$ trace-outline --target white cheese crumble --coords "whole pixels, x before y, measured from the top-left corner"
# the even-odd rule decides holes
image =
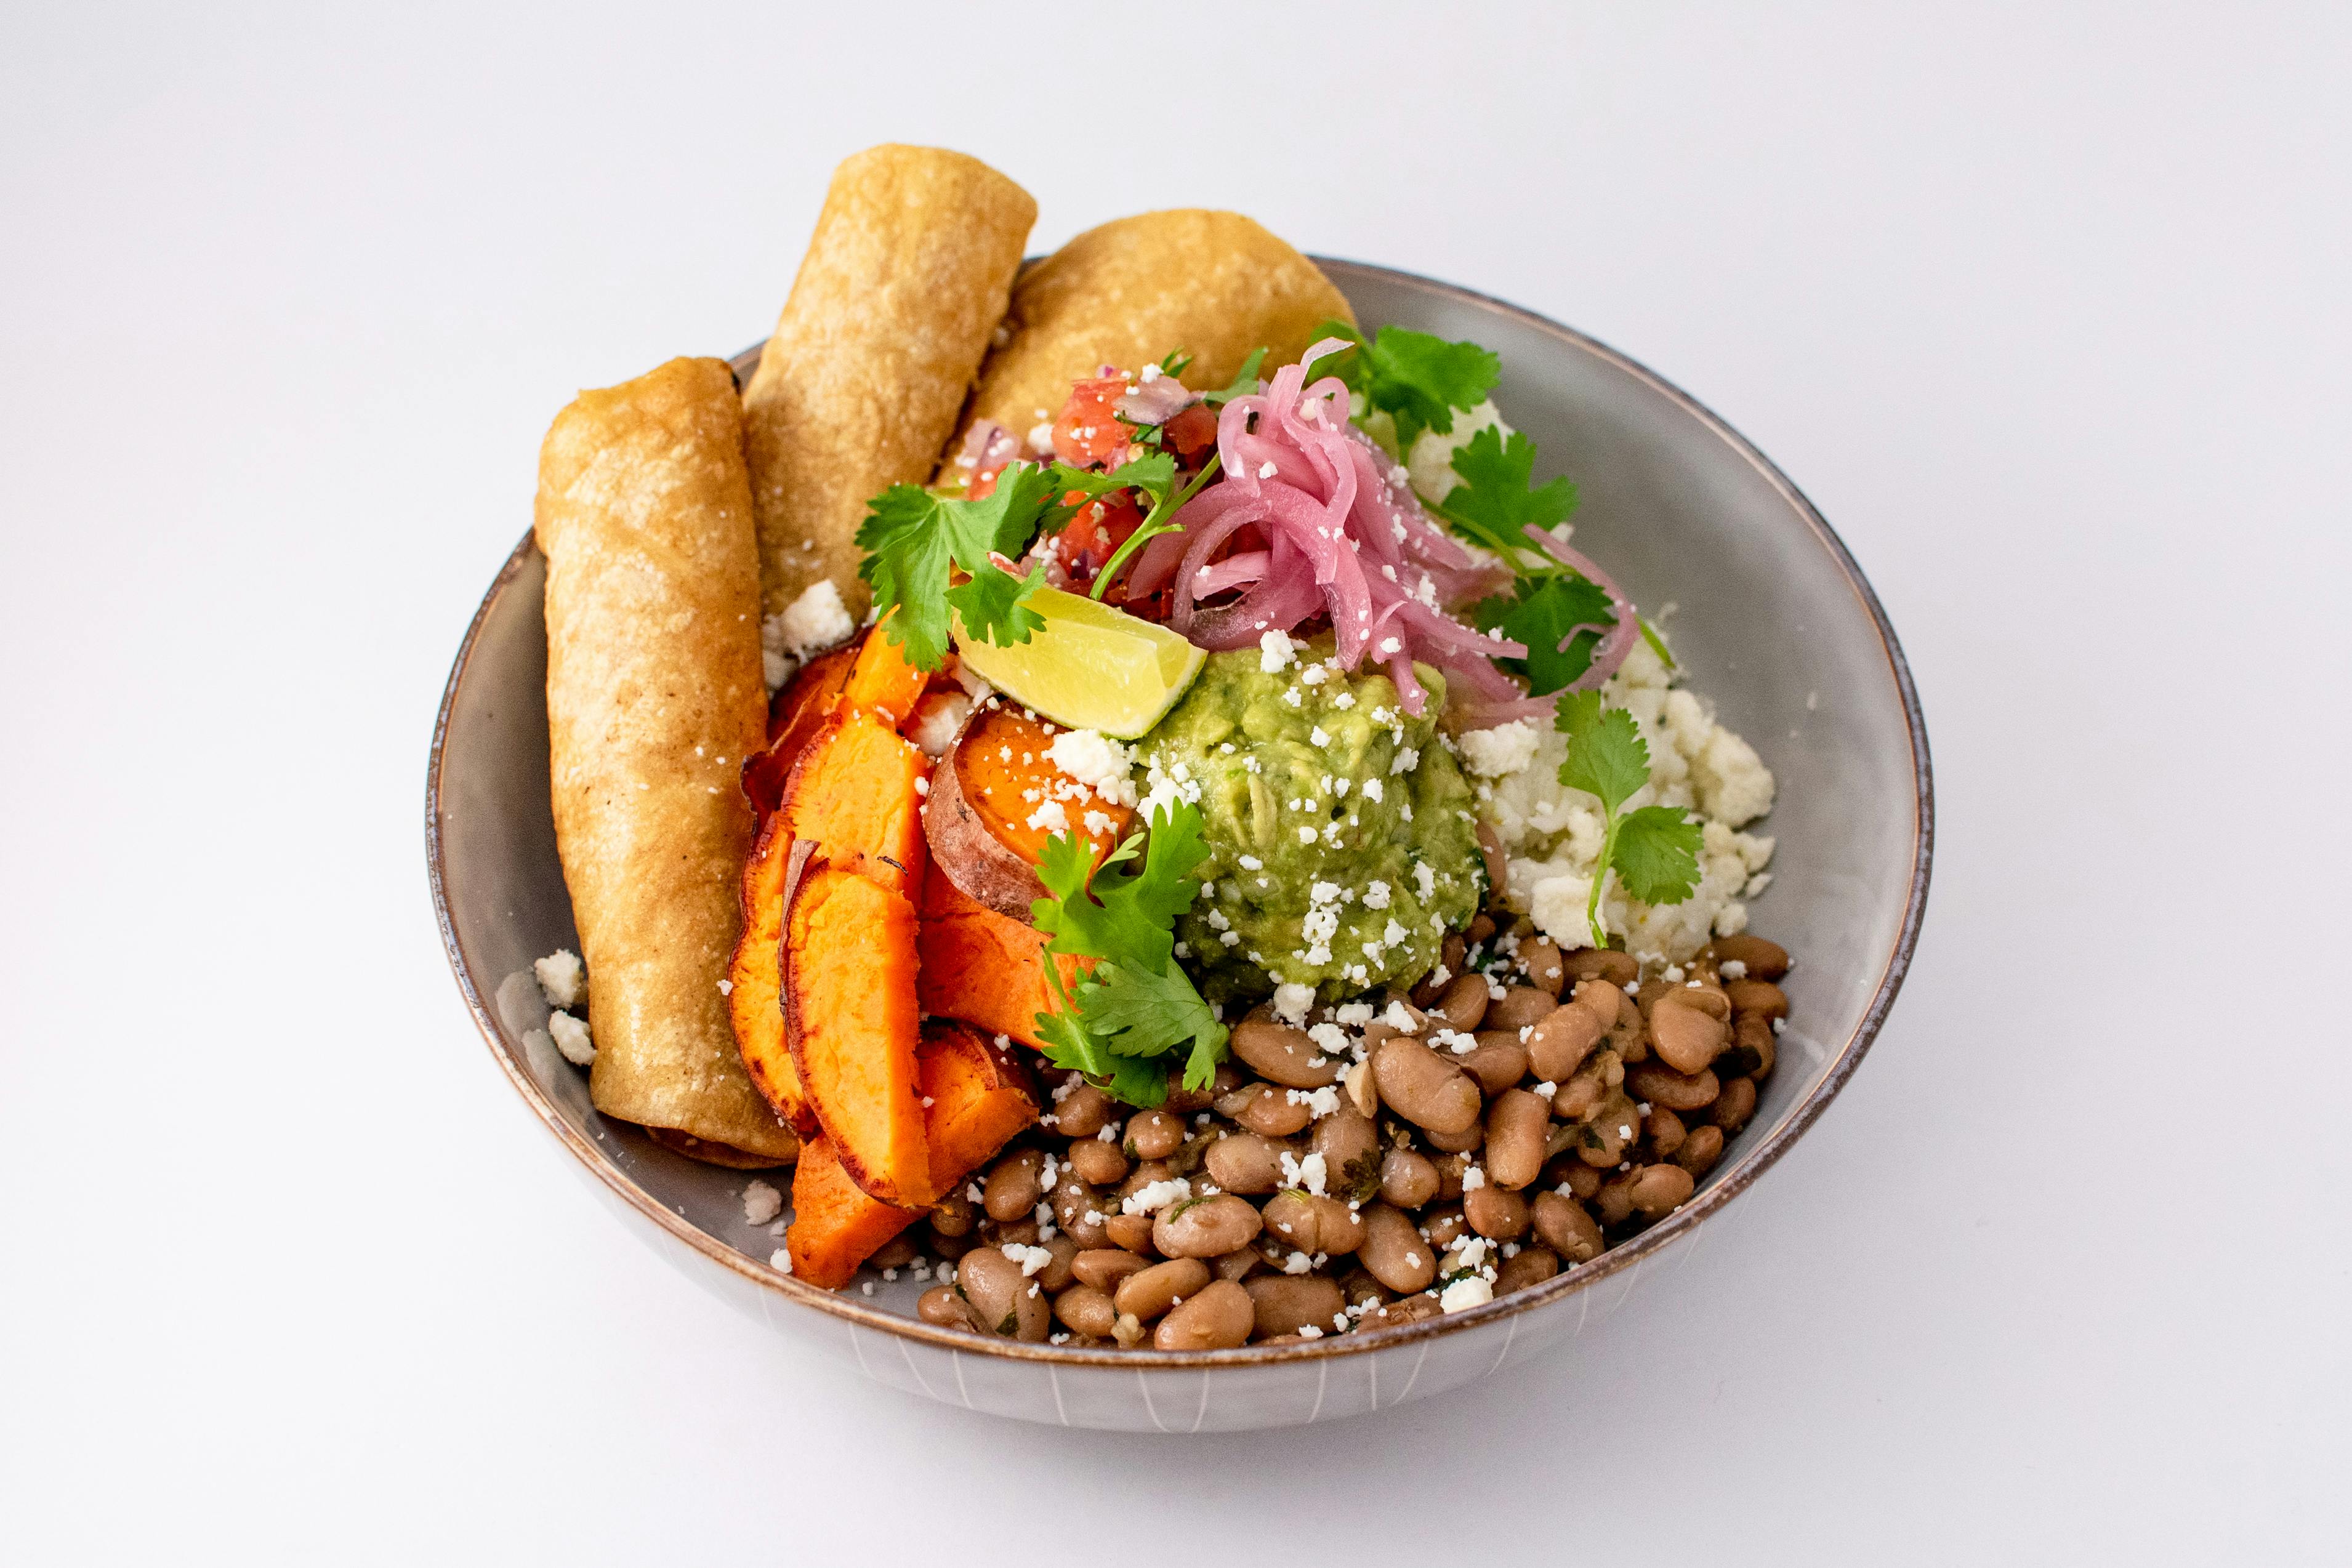
[[[1475,1275],[1468,1275],[1456,1280],[1445,1287],[1440,1294],[1439,1301],[1442,1311],[1449,1314],[1465,1311],[1490,1302],[1494,1299],[1492,1286],[1487,1281]]]
[[[1315,991],[1313,987],[1299,984],[1283,983],[1276,986],[1272,1003],[1273,1010],[1283,1021],[1296,1027],[1303,1022],[1314,999]]]
[[[1268,630],[1260,639],[1261,659],[1260,666],[1263,674],[1276,674],[1296,663],[1296,651],[1288,633],[1281,630]]]
[[[551,1014],[547,1028],[561,1054],[572,1064],[584,1067],[593,1064],[596,1052],[587,1023],[566,1011],[558,1010]]]
[[[780,1248],[772,1252],[769,1261],[771,1267],[784,1274],[789,1275],[793,1273],[793,1268],[788,1249]]]
[[[1038,1273],[1053,1261],[1053,1253],[1044,1246],[1029,1246],[1018,1243],[1006,1243],[999,1249],[1005,1258],[1018,1264],[1024,1278]]]
[[[1121,1201],[1121,1214],[1131,1216],[1156,1213],[1191,1196],[1192,1188],[1189,1179],[1176,1177],[1150,1182]]]
[[[830,579],[821,580],[811,585],[788,607],[772,619],[778,623],[777,639],[785,653],[803,661],[814,653],[845,642],[856,631],[856,622],[848,612],[838,589]]]
[[[754,1179],[747,1185],[742,1194],[743,1211],[746,1221],[754,1226],[765,1225],[777,1218],[783,1207],[783,1197],[780,1190],[765,1180]]]
[[[936,759],[947,754],[971,709],[971,699],[957,692],[926,695],[918,702],[908,726],[908,736],[928,757]]]
[[[554,953],[533,961],[533,971],[541,992],[551,1008],[572,1009],[582,1000],[584,972],[580,956],[568,949],[560,949]]]
[[[1137,804],[1138,794],[1131,778],[1134,758],[1130,749],[1094,730],[1066,730],[1055,736],[1045,755],[1061,773],[1085,785],[1110,803],[1131,807]]]
[[[1535,758],[1538,738],[1534,727],[1525,720],[1517,720],[1492,727],[1466,731],[1458,737],[1459,756],[1465,768],[1475,775],[1490,779],[1507,777],[1525,771]]]

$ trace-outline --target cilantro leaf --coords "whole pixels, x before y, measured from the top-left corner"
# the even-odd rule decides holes
[[[1699,878],[1697,857],[1702,846],[1701,825],[1682,808],[1652,805],[1626,814],[1620,824],[1612,863],[1622,883],[1634,898],[1648,904],[1675,904],[1689,896]]]
[[[976,582],[992,576],[1008,577],[991,559],[992,552],[1017,559],[1052,508],[1055,494],[1046,470],[1020,461],[1003,469],[993,494],[981,500],[947,500],[911,484],[894,485],[871,500],[856,541],[866,554],[858,573],[873,586],[877,609],[890,612],[882,628],[919,669],[938,668],[949,640],[951,576],[959,569]],[[1025,629],[1010,611],[1016,598],[1000,585],[986,585],[965,596],[985,618],[989,632],[1002,632],[1012,643],[1024,642],[1036,622],[1034,614]]]
[[[1568,754],[1558,773],[1561,784],[1597,795],[1612,821],[1624,801],[1649,782],[1650,758],[1632,713],[1624,708],[1604,709],[1601,693],[1590,690],[1567,694],[1559,702],[1556,727],[1569,737]]]
[[[1592,873],[1586,917],[1593,946],[1608,946],[1600,911],[1602,890],[1612,869],[1631,896],[1645,904],[1677,904],[1687,898],[1698,880],[1697,856],[1702,843],[1700,824],[1681,809],[1654,805],[1622,813],[1623,803],[1650,782],[1649,752],[1630,710],[1605,707],[1599,691],[1564,692],[1558,702],[1556,727],[1569,737],[1567,757],[1558,771],[1561,784],[1597,795],[1605,813],[1603,843]]]
[[[1496,659],[1497,664],[1527,676],[1530,695],[1545,695],[1571,685],[1589,668],[1603,630],[1614,624],[1612,602],[1606,591],[1578,574],[1563,571],[1520,580],[1511,594],[1483,600],[1474,610],[1475,623],[1482,631],[1501,630],[1508,638],[1525,643],[1529,651],[1526,660]]]
[[[1211,406],[1220,406],[1234,398],[1255,393],[1258,389],[1260,369],[1269,350],[1264,346],[1251,352],[1244,361],[1233,381],[1226,387],[1202,393],[1202,401]]]
[[[1193,903],[1201,886],[1190,874],[1208,855],[1197,807],[1181,803],[1154,811],[1149,834],[1131,836],[1089,873],[1090,852],[1083,841],[1066,832],[1050,837],[1036,870],[1052,896],[1033,903],[1034,924],[1052,937],[1047,953],[1095,958],[1095,970],[1074,988],[1065,988],[1056,965],[1046,969],[1059,1010],[1037,1016],[1049,1061],[1081,1071],[1130,1104],[1155,1105],[1166,1095],[1166,1055],[1187,1046],[1186,1083],[1205,1084],[1223,1057],[1228,1033],[1173,958],[1172,922]]]
[[[1454,410],[1470,410],[1486,400],[1499,379],[1499,357],[1472,342],[1450,342],[1434,336],[1391,325],[1382,327],[1370,340],[1345,322],[1328,320],[1318,329],[1317,337],[1339,336],[1358,345],[1334,370],[1351,389],[1364,392],[1369,407],[1390,412],[1395,420],[1400,450],[1409,451],[1423,428],[1451,434]]]
[[[1567,519],[1577,505],[1576,486],[1565,477],[1557,477],[1540,486],[1530,486],[1536,447],[1523,433],[1512,432],[1507,441],[1497,428],[1479,430],[1451,459],[1451,466],[1461,481],[1448,492],[1438,508],[1464,535],[1519,568],[1530,551],[1524,528],[1530,524],[1547,531]]]
[[[992,567],[946,591],[945,601],[954,612],[965,635],[999,647],[1024,643],[1044,625],[1044,620],[1024,601],[1045,583],[1045,566],[1041,560],[1026,579],[1019,579]]]

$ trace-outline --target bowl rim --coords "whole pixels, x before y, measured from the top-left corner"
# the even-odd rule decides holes
[[[1254,1366],[1380,1353],[1507,1319],[1549,1306],[1645,1261],[1727,1205],[1777,1162],[1834,1100],[1877,1038],[1911,967],[1925,912],[1933,859],[1935,823],[1931,762],[1924,715],[1906,660],[1884,607],[1846,546],[1802,491],[1748,440],[1699,401],[1638,361],[1591,336],[1493,296],[1410,271],[1339,258],[1315,256],[1316,264],[1343,287],[1349,277],[1401,283],[1532,328],[1567,350],[1597,358],[1668,399],[1747,463],[1788,505],[1827,552],[1873,626],[1902,705],[1911,753],[1916,827],[1903,919],[1871,998],[1819,1084],[1717,1182],[1651,1228],[1553,1279],[1470,1309],[1369,1334],[1332,1336],[1298,1343],[1201,1352],[1141,1351],[1026,1343],[950,1330],[793,1279],[711,1236],[642,1190],[561,1116],[551,1100],[507,1050],[457,930],[448,900],[441,823],[443,779],[451,716],[479,635],[490,614],[537,549],[527,529],[484,595],[459,645],[436,719],[428,757],[425,826],[428,884],[443,946],[460,992],[493,1058],[540,1122],[623,1203],[681,1244],[755,1286],[858,1327],[948,1350],[1081,1368],[1152,1370]],[[763,346],[756,343],[730,361],[741,380]]]

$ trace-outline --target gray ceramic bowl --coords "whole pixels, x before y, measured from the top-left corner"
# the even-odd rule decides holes
[[[1556,323],[1462,289],[1376,267],[1324,262],[1361,318],[1479,341],[1501,354],[1500,407],[1580,489],[1577,543],[1611,567],[1639,603],[1675,602],[1674,643],[1696,688],[1711,695],[1778,776],[1776,881],[1754,908],[1753,924],[1800,957],[1787,983],[1794,1016],[1757,1115],[1690,1202],[1652,1230],[1550,1281],[1463,1313],[1378,1334],[1208,1354],[1118,1353],[992,1342],[919,1322],[910,1282],[835,1295],[768,1268],[777,1240],[742,1218],[744,1176],[679,1158],[590,1106],[584,1074],[561,1061],[541,1027],[548,1012],[528,974],[532,957],[577,944],[551,825],[544,702],[543,561],[526,534],[491,586],[457,653],[429,758],[426,830],[431,889],[456,978],[495,1057],[538,1120],[576,1156],[589,1186],[676,1266],[777,1331],[805,1336],[890,1385],[981,1411],[1040,1422],[1145,1432],[1245,1429],[1336,1419],[1451,1389],[1549,1351],[1619,1308],[1640,1283],[1687,1256],[1703,1227],[1749,1187],[1830,1103],[1879,1030],[1905,976],[1925,905],[1933,835],[1929,766],[1923,719],[1903,655],[1879,603],[1840,540],[1790,482],[1725,423],[1638,364]]]

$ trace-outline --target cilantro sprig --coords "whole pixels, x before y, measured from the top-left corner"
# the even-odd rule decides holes
[[[1569,737],[1567,755],[1558,772],[1560,784],[1596,795],[1603,805],[1604,841],[1593,871],[1587,915],[1593,946],[1608,945],[1599,912],[1602,890],[1612,868],[1630,895],[1646,904],[1670,904],[1684,902],[1697,885],[1700,824],[1683,809],[1652,804],[1626,813],[1623,803],[1650,782],[1650,753],[1630,710],[1605,707],[1599,691],[1564,693],[1558,703],[1556,727]]]
[[[1363,393],[1370,408],[1388,412],[1395,422],[1399,452],[1408,454],[1423,428],[1450,434],[1455,411],[1469,411],[1486,400],[1499,379],[1499,356],[1470,341],[1450,342],[1433,335],[1391,325],[1382,326],[1370,340],[1345,322],[1330,319],[1317,329],[1316,338],[1340,337],[1356,347],[1336,357],[1332,369],[1352,391]]]
[[[1188,1089],[1206,1087],[1224,1056],[1228,1033],[1173,958],[1172,924],[1196,897],[1201,884],[1189,874],[1209,855],[1197,807],[1180,802],[1154,810],[1148,834],[1132,835],[1089,873],[1091,853],[1085,841],[1069,833],[1055,833],[1045,846],[1036,873],[1053,895],[1032,904],[1034,925],[1053,937],[1045,952],[1096,959],[1092,974],[1067,988],[1055,963],[1045,967],[1057,1008],[1035,1018],[1049,1061],[1076,1071],[1122,1102],[1149,1108],[1166,1098],[1168,1058],[1181,1048],[1186,1051],[1183,1081]]]
[[[1451,466],[1460,479],[1436,508],[1458,533],[1496,554],[1517,574],[1512,592],[1483,601],[1473,612],[1481,630],[1500,631],[1530,650],[1525,661],[1501,661],[1527,676],[1531,695],[1540,695],[1567,687],[1585,673],[1602,636],[1616,623],[1613,606],[1606,591],[1531,548],[1525,528],[1551,529],[1567,519],[1577,506],[1577,489],[1565,476],[1533,485],[1534,445],[1526,434],[1482,429],[1452,456]]]

